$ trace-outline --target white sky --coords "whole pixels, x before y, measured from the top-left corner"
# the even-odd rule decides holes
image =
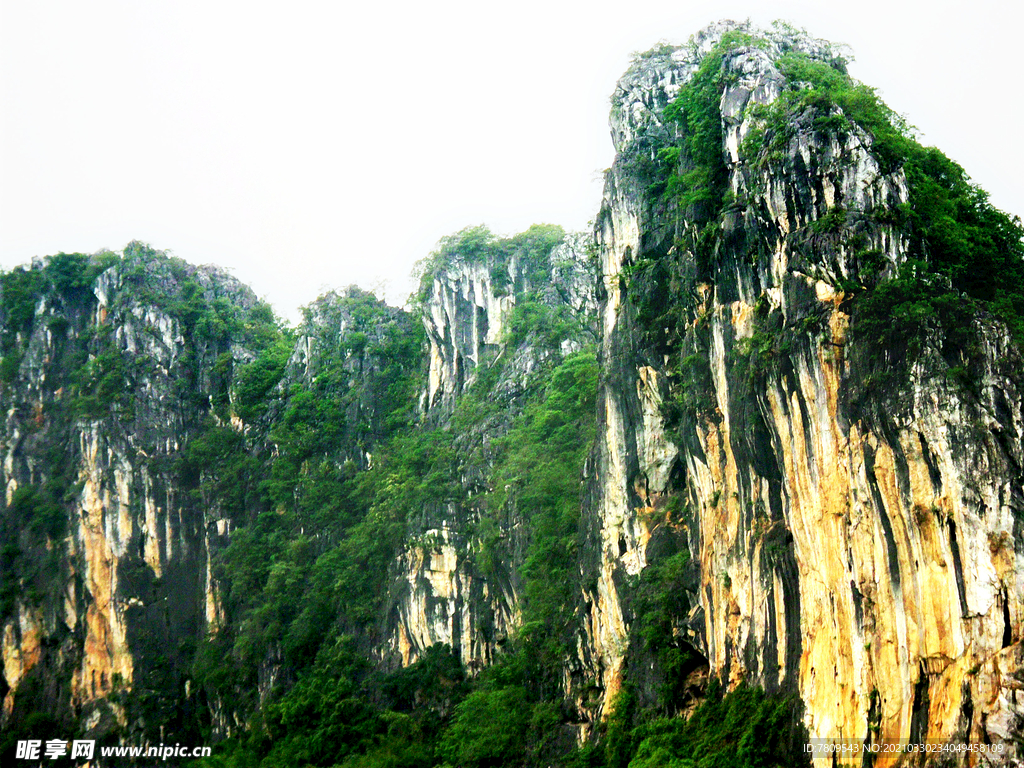
[[[712,20],[749,18],[764,25],[779,17],[824,38],[853,47],[853,75],[881,90],[884,99],[989,190],[996,206],[1024,215],[1024,149],[1018,54],[1024,7],[1001,0],[922,2],[863,0],[857,2],[629,0],[582,2],[528,0],[500,5],[446,0],[365,4],[303,0],[0,0],[0,267],[9,268],[36,255],[121,247],[135,238],[194,262],[226,266],[289,318],[324,290],[354,284],[385,291],[399,305],[410,292],[410,269],[444,235],[481,222],[506,235],[543,221],[582,230],[598,210],[602,171],[614,157],[607,129],[608,97],[634,51],[648,49],[662,39],[679,44]]]

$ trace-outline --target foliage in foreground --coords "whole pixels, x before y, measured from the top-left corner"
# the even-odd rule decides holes
[[[808,765],[808,761],[802,750],[806,734],[800,723],[800,703],[796,696],[769,696],[761,689],[742,684],[724,695],[717,681],[712,681],[705,699],[688,718],[664,717],[645,719],[642,712],[637,711],[635,699],[628,689],[619,694],[607,722],[604,744],[606,768],[768,768]]]

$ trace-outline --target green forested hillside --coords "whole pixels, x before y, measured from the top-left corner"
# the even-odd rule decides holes
[[[880,737],[884,714],[927,734],[934,653],[895,683],[872,666],[873,597],[913,582],[909,559],[949,576],[966,622],[969,584],[959,555],[970,533],[950,510],[956,451],[992,439],[985,468],[1015,462],[1013,391],[1024,332],[1024,250],[1020,220],[997,210],[955,162],[921,143],[870,88],[851,79],[835,50],[781,25],[762,35],[735,24],[714,37],[638,55],[616,95],[621,144],[592,237],[541,224],[506,238],[478,225],[446,237],[418,267],[420,286],[404,309],[355,287],[321,296],[291,329],[248,289],[215,267],[196,267],[135,241],[121,253],[58,254],[0,275],[0,389],[7,498],[0,514],[0,613],[4,634],[2,751],[45,730],[117,744],[210,743],[215,754],[195,764],[225,768],[540,768],[741,768],[805,765],[806,726],[849,715],[866,743]],[[833,568],[850,591],[857,692],[808,716],[808,691],[841,673],[803,634],[807,604],[836,606],[836,590],[801,582],[819,566],[796,548],[797,533],[835,524],[845,537],[871,515],[882,509],[872,545],[858,545],[871,576],[854,584],[854,554]],[[914,415],[926,379],[932,400],[983,410],[936,460],[923,434],[956,431]],[[979,590],[1000,603],[1002,660],[1013,645],[1011,531],[982,535],[1004,581]],[[809,489],[854,455],[854,442],[870,454],[856,474],[873,482],[871,495],[850,484],[830,508]],[[990,510],[974,485],[960,494],[984,514],[1019,516],[1019,462]],[[978,732],[970,690],[985,659],[978,659],[950,712]],[[890,487],[879,489],[874,461],[893,443]],[[899,502],[911,508],[915,527],[895,542]],[[901,562],[896,549],[921,531],[923,543]],[[647,98],[654,83],[671,85],[671,99]],[[911,452],[890,435],[913,430]]]

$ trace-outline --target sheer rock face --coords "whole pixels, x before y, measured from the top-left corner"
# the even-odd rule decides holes
[[[141,283],[167,298],[176,294],[179,279],[189,277],[211,300],[218,297],[244,308],[256,303],[251,291],[215,268],[183,266],[186,274],[131,272],[125,262],[100,274],[91,285],[44,293],[35,309],[36,320],[15,374],[3,390],[5,417],[0,442],[3,452],[2,480],[7,503],[18,506],[19,492],[42,487],[62,476],[69,482],[60,501],[72,512],[52,531],[39,532],[27,519],[19,534],[22,552],[32,552],[36,561],[5,561],[4,581],[17,579],[17,592],[2,629],[4,672],[2,724],[6,727],[15,712],[17,691],[20,717],[34,709],[64,723],[77,722],[86,734],[100,735],[138,715],[125,708],[122,692],[165,686],[154,699],[154,707],[181,705],[180,678],[153,676],[153,669],[186,668],[191,660],[181,642],[219,624],[222,618],[218,592],[210,573],[210,542],[224,538],[229,526],[216,509],[184,491],[173,458],[195,432],[217,390],[213,359],[231,348],[189,344],[180,321],[139,290]],[[84,382],[70,378],[71,369],[85,362],[87,354],[111,354],[124,364],[123,392],[111,394],[112,402],[84,413],[70,402]]]
[[[590,237],[570,233],[537,263],[529,263],[520,252],[473,262],[455,259],[434,274],[422,313],[427,336],[429,368],[427,387],[421,399],[427,422],[448,428],[458,399],[471,388],[483,368],[501,361],[501,372],[487,396],[503,404],[500,414],[456,433],[455,441],[469,502],[434,504],[409,524],[410,537],[393,570],[392,600],[388,611],[386,656],[405,665],[415,662],[427,648],[439,642],[450,646],[471,671],[489,663],[519,623],[520,580],[518,573],[526,547],[524,512],[508,503],[498,522],[499,556],[488,574],[480,573],[470,552],[479,543],[476,528],[481,511],[474,499],[486,491],[493,459],[491,444],[506,434],[515,416],[522,411],[523,396],[535,383],[544,362],[556,354],[571,354],[596,338],[596,297]],[[532,332],[509,335],[515,304],[531,299],[575,319],[578,330],[554,344]]]
[[[539,271],[521,253],[513,250],[505,259],[492,256],[482,260],[455,259],[433,274],[423,306],[423,320],[429,343],[429,369],[427,387],[422,400],[424,410],[445,416],[450,414],[458,397],[471,385],[478,367],[493,362],[497,354],[514,355],[514,374],[500,385],[499,394],[508,395],[523,384],[549,351],[535,344],[518,345],[506,350],[504,343],[508,321],[519,297],[533,291],[549,307],[565,306],[589,333],[596,332],[592,319],[596,311],[592,264],[589,254],[591,239],[586,235],[570,234],[543,258],[546,262]],[[560,352],[566,354],[581,348],[582,338],[566,338]]]
[[[479,517],[479,510],[472,506],[448,503],[426,510],[421,520],[414,522],[416,533],[408,540],[393,569],[393,596],[387,618],[387,646],[382,650],[391,661],[406,666],[417,661],[428,648],[439,643],[450,646],[469,671],[476,671],[491,662],[519,623],[519,604],[521,584],[515,569],[521,560],[524,533],[522,519],[513,513],[506,516],[498,529],[509,554],[486,576],[480,573],[469,553],[473,543],[473,527]]]
[[[612,132],[619,155],[608,174],[597,230],[604,296],[601,309],[604,374],[590,508],[593,586],[588,590],[579,665],[602,681],[605,709],[620,686],[629,643],[628,577],[646,568],[653,529],[644,511],[663,508],[673,494],[686,502],[674,525],[698,565],[689,592],[693,609],[680,632],[731,684],[743,680],[800,694],[811,736],[892,739],[1006,740],[1020,724],[1024,618],[1022,363],[1003,326],[979,314],[972,323],[980,349],[970,372],[978,386],[973,393],[954,381],[931,339],[890,393],[871,395],[867,360],[874,351],[857,342],[856,320],[836,283],[858,276],[857,258],[841,243],[814,243],[806,227],[839,204],[891,269],[905,260],[906,239],[878,213],[908,200],[903,172],[884,174],[870,152],[870,138],[858,129],[842,142],[799,122],[783,158],[755,169],[740,162],[736,147],[750,129],[749,106],[777,98],[782,78],[773,63],[781,51],[793,48],[829,60],[825,44],[777,32],[763,33],[770,45],[734,49],[723,62],[727,85],[720,103],[729,183],[737,201],[723,216],[720,248],[709,280],[696,284],[691,328],[706,334],[709,380],[702,403],[669,441],[660,404],[683,384],[659,351],[646,341],[631,300],[628,267],[642,260],[675,255],[675,229],[636,171],[636,157],[674,129],[660,115],[724,31],[747,26],[725,24],[706,29],[689,49],[664,49],[633,64],[613,95]],[[786,324],[813,317],[821,331],[795,334],[765,374],[752,377],[739,365],[765,305]],[[763,245],[761,258],[745,257],[741,246],[755,238]]]
[[[504,408],[454,438],[469,502],[431,505],[408,523],[409,537],[388,575],[390,591],[378,659],[408,666],[436,643],[449,643],[471,669],[490,662],[519,623],[527,513],[510,500],[496,524],[499,556],[485,575],[470,556],[494,457],[489,443],[506,434],[544,360],[599,338],[602,368],[597,442],[587,471],[578,658],[568,661],[567,684],[585,715],[601,716],[638,658],[631,633],[633,585],[670,537],[690,552],[689,613],[674,629],[730,684],[741,680],[800,695],[811,736],[1007,741],[1021,727],[1024,617],[1024,367],[1003,326],[981,313],[971,320],[970,388],[953,376],[934,339],[926,339],[900,381],[879,388],[870,359],[880,353],[895,370],[901,361],[858,340],[856,310],[838,287],[861,273],[858,252],[810,226],[841,204],[847,221],[890,271],[906,260],[906,235],[884,214],[909,199],[902,172],[885,173],[870,151],[870,137],[855,129],[841,140],[817,133],[810,117],[801,117],[782,157],[754,169],[741,161],[740,144],[751,129],[750,108],[776,100],[783,82],[775,63],[783,49],[830,59],[827,44],[783,32],[720,23],[697,35],[689,48],[663,48],[636,61],[613,95],[611,131],[617,152],[596,226],[598,276],[594,276],[588,238],[571,236],[538,264],[456,260],[433,274],[424,301],[428,379],[420,401],[425,424],[452,429],[457,401],[499,355],[505,364],[490,393]],[[215,374],[219,356],[248,361],[253,354],[236,340],[200,344],[158,297],[178,295],[174,274],[134,275],[112,267],[87,287],[39,301],[18,369],[3,393],[2,484],[9,505],[68,466],[72,480],[62,497],[74,510],[62,531],[19,530],[21,551],[35,553],[46,568],[25,570],[0,630],[3,664],[1,728],[33,706],[97,735],[149,721],[168,724],[195,704],[184,674],[149,677],[154,671],[190,669],[189,644],[225,621],[209,555],[229,541],[232,519],[183,479],[174,461],[227,393]],[[631,269],[648,259],[679,265],[669,282],[692,278],[696,258],[638,167],[679,130],[662,115],[723,33],[735,29],[763,34],[769,45],[735,48],[723,61],[727,85],[720,104],[731,204],[722,219],[718,251],[708,274],[691,280],[686,343],[695,343],[707,382],[691,381],[651,338],[637,308],[643,288]],[[61,410],[74,385],[68,352],[99,333],[128,361],[126,392],[108,414],[74,415]],[[314,305],[278,390],[315,383],[322,355],[346,334],[350,318],[329,298]],[[353,381],[368,382],[351,401],[350,459],[361,469],[369,466],[376,418],[372,371],[354,354],[345,360]],[[509,335],[517,303],[527,294],[578,319],[579,334],[554,343],[531,332]],[[213,268],[187,268],[205,293],[244,309],[255,304],[252,293]],[[764,370],[751,370],[750,346],[767,311],[791,334]],[[229,701],[205,701],[218,733],[244,721]],[[160,710],[129,712],[123,692],[161,690]],[[666,405],[688,386],[700,395],[676,424],[666,424]],[[272,654],[259,674],[267,688],[284,673]],[[410,317],[396,309],[384,322],[410,323]],[[279,416],[280,402],[269,405],[268,423]]]
[[[250,451],[270,451],[269,430],[284,416],[291,388],[315,392],[320,373],[341,354],[341,380],[329,384],[348,392],[338,460],[363,470],[373,462],[372,446],[386,430],[387,380],[380,357],[359,353],[395,338],[416,339],[413,314],[384,306],[356,288],[312,303],[280,382],[266,397],[266,411],[250,424],[230,414],[230,373],[219,372],[229,354],[234,366],[256,358],[234,332],[212,339],[185,325],[181,291],[185,282],[197,284],[207,304],[222,300],[244,315],[258,303],[250,290],[215,268],[184,265],[161,254],[128,256],[67,292],[47,287],[32,310],[31,332],[18,337],[18,368],[2,390],[4,406],[2,485],[8,506],[18,507],[19,489],[40,489],[64,475],[57,499],[63,521],[53,533],[36,531],[30,517],[7,519],[5,531],[39,562],[36,568],[24,557],[4,564],[3,582],[16,594],[0,628],[3,658],[1,728],[18,727],[29,713],[43,711],[98,738],[115,731],[132,740],[188,714],[211,719],[216,733],[231,735],[246,716],[234,701],[196,700],[190,675],[195,644],[227,621],[211,560],[229,543],[236,522],[210,490],[181,463],[189,445],[214,423],[245,432]],[[584,331],[560,344],[564,354],[593,339],[593,282],[586,237],[570,236],[543,257],[544,281],[512,262],[503,298],[490,290],[491,267],[456,264],[436,276],[434,298],[425,306],[433,360],[449,355],[426,417],[443,426],[486,355],[506,354],[509,361],[491,394],[507,405],[495,418],[458,436],[458,450],[482,458],[464,462],[464,484],[473,494],[487,482],[490,442],[504,434],[544,359],[559,350],[528,332],[513,345],[504,345],[504,324],[522,295],[580,316]],[[469,668],[487,664],[517,624],[520,583],[516,571],[523,557],[523,520],[511,504],[499,524],[501,558],[484,578],[469,555],[478,515],[475,503],[429,507],[409,523],[409,540],[387,574],[391,593],[378,658],[407,665],[436,642],[452,645]],[[258,669],[260,697],[290,674],[276,645]],[[91,406],[82,395],[98,388],[104,354],[121,366],[117,387]],[[455,369],[466,373],[456,385]]]
[[[496,353],[502,337],[502,324],[514,305],[514,296],[495,289],[489,264],[482,262],[457,264],[437,274],[433,280],[424,323],[429,339],[429,375],[425,401],[427,409],[452,410],[456,399],[468,385],[475,368],[483,362],[488,352]]]

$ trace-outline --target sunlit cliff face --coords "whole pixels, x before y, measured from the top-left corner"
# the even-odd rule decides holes
[[[613,95],[612,130],[619,155],[609,174],[597,229],[603,282],[603,358],[621,367],[602,390],[596,500],[589,512],[599,518],[601,556],[586,629],[588,663],[603,682],[606,708],[620,685],[629,637],[623,578],[645,567],[651,531],[645,512],[680,494],[685,512],[663,524],[683,530],[700,574],[692,585],[692,613],[678,631],[707,657],[711,670],[732,683],[744,680],[800,693],[811,736],[860,738],[1007,739],[1020,715],[1022,554],[1018,527],[1022,512],[1021,385],[1017,354],[1004,328],[979,316],[972,327],[983,348],[976,392],[967,393],[942,372],[949,367],[931,346],[912,363],[908,379],[872,400],[862,396],[869,373],[839,278],[856,277],[857,263],[842,246],[800,251],[795,236],[839,206],[864,220],[886,221],[878,214],[907,202],[907,183],[901,171],[882,172],[865,131],[830,137],[809,124],[797,126],[783,153],[755,164],[739,152],[745,137],[757,127],[755,106],[778,99],[784,80],[775,63],[784,50],[798,50],[827,61],[832,57],[823,43],[773,32],[725,53],[720,108],[727,188],[737,202],[720,218],[719,243],[709,275],[692,289],[687,340],[700,339],[708,374],[699,405],[669,435],[659,403],[691,385],[658,349],[645,343],[635,296],[655,289],[635,276],[646,258],[694,259],[677,220],[658,204],[648,180],[637,176],[637,153],[650,152],[650,139],[673,129],[664,112],[713,46],[734,26],[720,25],[698,35],[692,49],[667,49],[636,61]],[[883,223],[863,228],[868,242],[893,269],[906,259],[906,241],[898,227]],[[766,338],[761,318],[774,316],[788,335],[755,372],[736,363]],[[753,231],[767,247],[754,259],[734,244]]]

